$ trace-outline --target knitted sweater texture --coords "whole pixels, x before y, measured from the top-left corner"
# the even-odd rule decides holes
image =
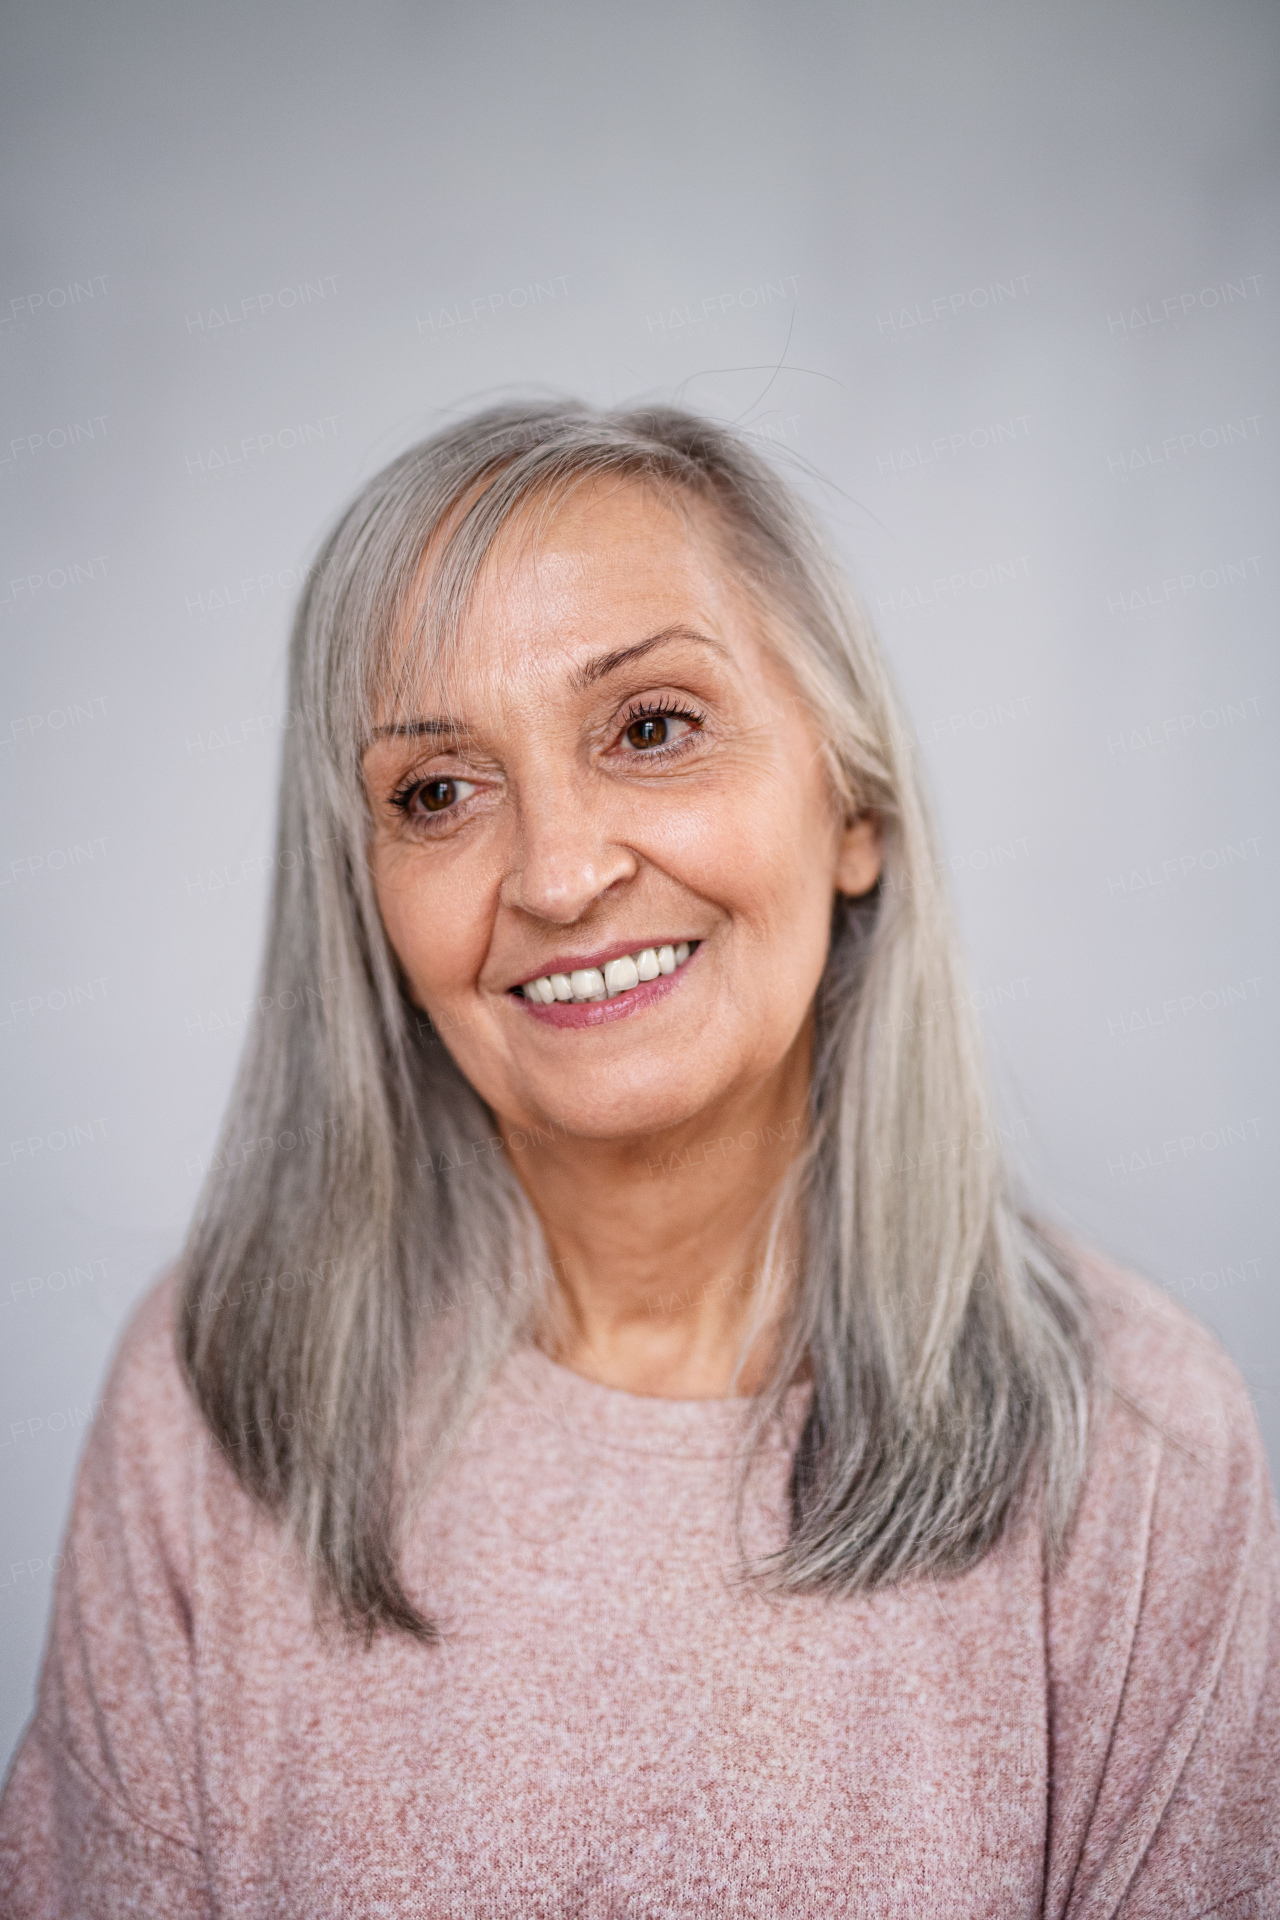
[[[435,1647],[385,1635],[369,1645],[317,1627],[297,1560],[213,1447],[174,1361],[172,1288],[158,1287],[134,1315],[82,1463],[35,1713],[0,1802],[0,1912],[11,1920],[162,1915],[164,1920],[490,1917],[849,1916],[1080,1920],[1277,1920],[1280,1898],[1280,1534],[1255,1420],[1239,1375],[1201,1324],[1143,1283],[1093,1261],[1088,1273],[1113,1382],[1065,1565],[1049,1571],[1034,1524],[1022,1524],[969,1575],[855,1597],[769,1595],[741,1577],[731,1498],[742,1403],[645,1399],[593,1384],[524,1347],[503,1367],[410,1528],[402,1559],[408,1587],[445,1630]],[[785,1538],[788,1462],[809,1389],[796,1388],[755,1472],[739,1525],[748,1554]]]

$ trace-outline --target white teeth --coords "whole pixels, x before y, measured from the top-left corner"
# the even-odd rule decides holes
[[[606,964],[604,971],[605,986],[610,998],[639,985],[640,977],[636,962],[629,956],[622,956]]]
[[[691,943],[682,942],[675,946],[667,945],[657,949],[650,947],[609,961],[602,970],[598,968],[576,969],[571,974],[557,973],[526,982],[521,990],[526,1000],[538,1005],[550,1005],[557,1002],[584,1002],[601,1000],[625,993],[644,983],[673,972],[689,958]]]

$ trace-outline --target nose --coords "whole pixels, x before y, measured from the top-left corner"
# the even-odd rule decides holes
[[[599,794],[572,780],[544,779],[522,793],[517,810],[517,829],[509,867],[498,892],[502,904],[556,925],[575,924],[609,889],[634,876],[640,864],[635,853],[616,837],[616,826]]]

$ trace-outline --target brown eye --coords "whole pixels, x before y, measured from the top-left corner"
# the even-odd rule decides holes
[[[661,716],[646,716],[633,721],[626,731],[626,738],[631,745],[637,748],[650,748],[667,744],[669,730],[666,718]]]
[[[410,797],[410,806],[418,805],[426,812],[436,814],[448,810],[475,791],[474,782],[448,777],[440,777],[419,785]]]

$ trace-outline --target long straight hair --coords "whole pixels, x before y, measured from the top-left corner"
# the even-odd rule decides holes
[[[330,534],[302,594],[293,633],[274,889],[258,1014],[182,1261],[181,1358],[204,1417],[243,1485],[294,1529],[316,1585],[349,1625],[435,1635],[400,1578],[405,1442],[411,1426],[437,1466],[496,1367],[549,1300],[545,1246],[488,1111],[410,998],[378,915],[367,859],[370,822],[360,768],[376,712],[426,650],[465,645],[465,615],[481,569],[504,526],[594,479],[635,481],[708,512],[730,569],[784,655],[821,732],[832,786],[847,814],[873,808],[883,829],[883,876],[869,897],[834,903],[829,956],[816,999],[814,1070],[806,1139],[778,1204],[768,1259],[776,1264],[784,1205],[801,1228],[802,1253],[756,1431],[805,1368],[813,1399],[792,1463],[790,1535],[771,1572],[784,1589],[850,1591],[973,1566],[1032,1496],[1050,1552],[1062,1545],[1086,1462],[1093,1367],[1090,1319],[1066,1252],[1016,1205],[996,1128],[920,771],[876,639],[803,504],[760,455],[725,428],[672,408],[605,413],[566,403],[493,408],[410,450],[366,485]]]

